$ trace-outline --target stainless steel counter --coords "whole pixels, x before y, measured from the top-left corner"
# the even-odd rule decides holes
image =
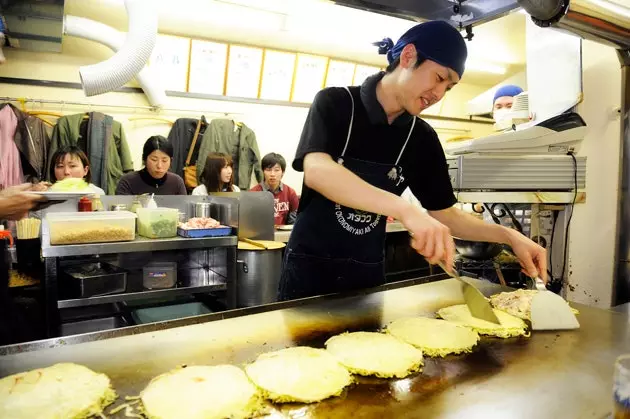
[[[613,307],[612,310],[630,316],[630,303],[627,303],[623,304]]]
[[[387,223],[386,230],[387,233],[391,233],[398,232],[407,231],[403,225],[399,222],[390,222],[392,223]],[[276,230],[275,233],[274,240],[280,242],[287,243],[291,235],[291,231],[282,231]]]
[[[138,236],[133,241],[123,242],[79,244],[73,245],[51,245],[47,227],[44,223],[42,238],[42,254],[45,258],[44,301],[44,316],[42,321],[46,326],[46,337],[60,336],[60,309],[89,306],[125,301],[167,298],[183,295],[227,290],[228,307],[236,307],[236,248],[238,241],[237,235],[218,237],[194,238],[177,237],[161,239],[150,239]],[[60,259],[66,257],[105,255],[118,255],[119,259],[126,254],[127,262],[120,266],[124,269],[129,267],[129,260],[145,260],[140,257],[130,254],[142,252],[148,253],[182,251],[203,251],[205,260],[201,263],[194,262],[202,274],[190,277],[180,277],[175,287],[158,290],[148,290],[131,286],[126,287],[125,292],[84,298],[75,296],[60,298],[59,288],[61,267]],[[218,257],[220,266],[204,264],[210,260],[210,253],[218,249],[221,253]],[[165,257],[157,255],[156,260]]]
[[[191,238],[176,237],[163,239],[151,239],[138,236],[135,240],[126,242],[98,243],[67,245],[51,245],[44,241],[42,248],[42,253],[43,257],[54,257],[77,256],[104,254],[139,252],[172,250],[195,249],[200,249],[216,247],[235,246],[238,244],[237,236],[212,237],[191,239]]]
[[[403,380],[363,379],[341,396],[313,405],[277,406],[274,417],[361,418],[604,418],[610,413],[613,364],[619,354],[630,351],[630,326],[627,315],[611,311],[579,306],[581,329],[567,332],[536,332],[531,337],[505,340],[484,338],[473,354],[428,360],[422,373]],[[329,336],[347,330],[374,330],[402,317],[431,314],[442,307],[463,302],[460,287],[456,281],[448,279],[426,284],[406,286],[358,295],[321,297],[246,310],[240,313],[257,313],[244,316],[143,333],[162,326],[154,325],[118,330],[117,334],[130,335],[107,339],[112,333],[85,335],[65,340],[55,339],[31,345],[0,348],[0,353],[17,352],[0,357],[0,376],[59,362],[77,362],[109,375],[120,396],[137,395],[152,377],[180,365],[232,363],[238,366],[251,361],[260,353],[295,345],[321,346]],[[173,324],[217,319],[234,313],[226,313],[180,321]],[[489,294],[500,289],[495,285],[483,283],[484,293]],[[31,350],[54,345],[51,349]]]

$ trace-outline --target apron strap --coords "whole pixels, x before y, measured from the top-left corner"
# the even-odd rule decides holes
[[[340,159],[342,161],[350,141],[353,125],[354,116],[355,110],[355,104],[353,96],[350,91],[348,87],[344,87],[348,93],[351,99],[352,107],[352,109],[351,118],[347,135],[347,137],[343,150],[341,154]]]
[[[351,99],[352,107],[352,112],[346,141],[344,147],[340,156],[338,160],[342,163],[350,140],[352,131],[354,118],[355,108],[355,103],[354,98],[348,87],[344,87],[348,93]],[[397,166],[402,156],[414,129],[416,123],[417,117],[414,116],[411,127],[405,142],[393,166]]]
[[[408,142],[410,138],[416,123],[417,117],[414,116],[410,131],[409,132],[406,140],[402,148],[394,165],[395,166],[397,166],[403,154]]]

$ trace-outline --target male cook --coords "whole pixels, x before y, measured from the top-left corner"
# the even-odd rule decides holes
[[[444,260],[447,266],[453,266],[454,250],[453,236],[470,240],[505,243],[512,247],[526,273],[546,279],[546,253],[544,249],[516,231],[497,225],[490,225],[453,207],[456,202],[449,178],[445,157],[436,133],[426,122],[415,116],[441,99],[462,78],[467,52],[465,42],[457,30],[445,22],[432,21],[417,25],[404,34],[395,45],[389,38],[379,44],[379,52],[387,54],[389,65],[386,71],[370,77],[360,86],[324,89],[316,95],[305,123],[293,166],[297,171],[304,171],[304,182],[297,219],[288,243],[279,289],[279,299],[286,300],[376,286],[384,283],[384,246],[387,215],[400,220],[410,233],[412,247],[432,263]],[[408,185],[428,212],[424,212],[399,196]]]
[[[494,94],[493,103],[493,118],[498,122],[505,118],[506,116],[511,110],[514,101],[514,97],[523,92],[523,89],[515,85],[505,85],[498,88]]]

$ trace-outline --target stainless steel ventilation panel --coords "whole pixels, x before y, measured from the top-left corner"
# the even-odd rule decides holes
[[[63,30],[64,0],[0,0],[0,15],[5,21],[10,47],[34,51],[61,52],[61,46]]]

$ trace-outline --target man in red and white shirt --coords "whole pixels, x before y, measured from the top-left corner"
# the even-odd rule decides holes
[[[269,153],[262,158],[262,166],[264,173],[264,181],[253,187],[250,191],[267,191],[273,194],[274,198],[274,225],[282,225],[293,224],[296,220],[299,198],[295,190],[287,185],[282,183],[282,179],[286,168],[286,161],[280,154],[274,153]]]

